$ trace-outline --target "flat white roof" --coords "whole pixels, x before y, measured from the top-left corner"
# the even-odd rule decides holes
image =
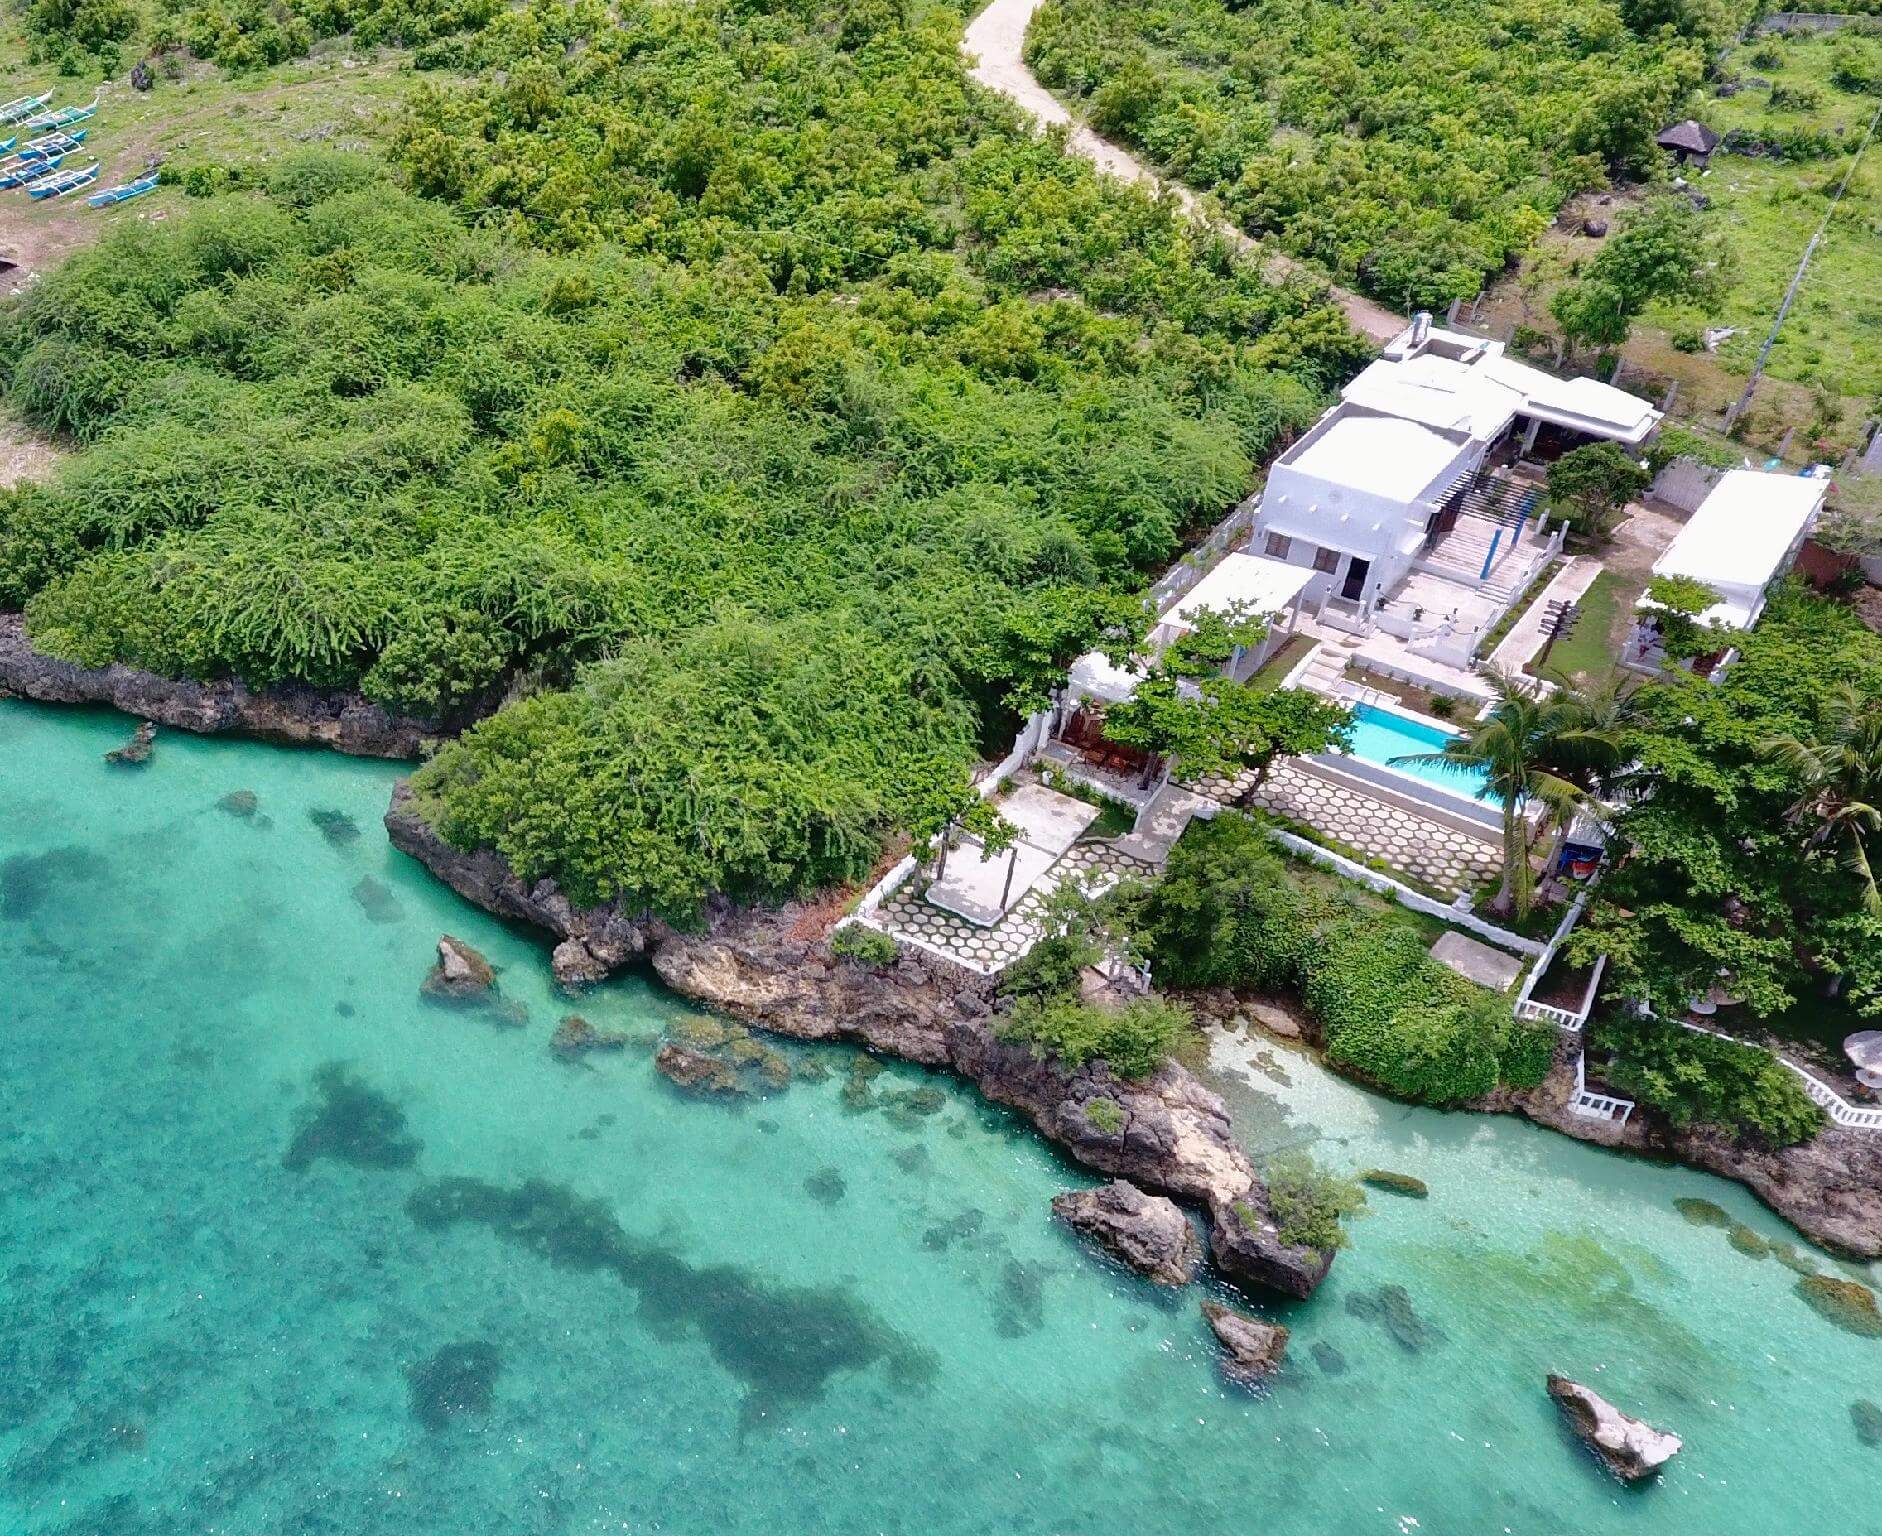
[[[1481,440],[1492,439],[1506,427],[1523,403],[1521,391],[1484,375],[1479,369],[1453,359],[1427,352],[1403,362],[1373,361],[1342,392],[1342,398],[1355,405],[1443,430],[1461,431]]]
[[[1276,615],[1297,598],[1315,575],[1313,569],[1266,557],[1237,552],[1226,555],[1194,588],[1174,602],[1160,617],[1157,624],[1186,630],[1193,627],[1192,616],[1205,611],[1228,612],[1237,603],[1246,604],[1250,612]]]
[[[1702,614],[1702,622],[1742,629],[1750,627],[1762,611],[1764,591],[1781,569],[1825,499],[1829,484],[1824,480],[1741,469],[1727,472],[1651,568],[1656,576],[1685,576],[1702,582],[1719,593],[1722,600]],[[1642,606],[1656,606],[1647,598]]]
[[[1589,378],[1562,379],[1499,353],[1486,356],[1475,366],[1485,377],[1518,390],[1524,398],[1524,412],[1570,427],[1599,432],[1633,444],[1645,438],[1662,414],[1645,401],[1621,389]]]
[[[1318,437],[1312,437],[1282,462],[1299,473],[1401,504],[1414,503],[1460,455],[1463,446],[1420,422],[1354,411],[1337,416]]]

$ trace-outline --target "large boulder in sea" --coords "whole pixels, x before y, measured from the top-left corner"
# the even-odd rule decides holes
[[[1587,1387],[1552,1373],[1547,1379],[1547,1391],[1557,1403],[1574,1432],[1617,1477],[1626,1482],[1638,1482],[1653,1475],[1683,1447],[1679,1436],[1656,1428],[1621,1411]]]
[[[1244,1387],[1256,1387],[1280,1367],[1290,1334],[1285,1327],[1259,1321],[1213,1301],[1203,1301],[1201,1311],[1223,1349],[1222,1371],[1230,1381]]]
[[[1238,1281],[1249,1281],[1298,1299],[1307,1299],[1325,1278],[1333,1261],[1333,1253],[1287,1242],[1280,1234],[1265,1187],[1258,1179],[1231,1200],[1213,1199],[1209,1202],[1211,1252],[1220,1271]]]
[[[687,1045],[669,1041],[659,1047],[654,1059],[654,1067],[677,1086],[691,1091],[715,1094],[737,1094],[743,1091],[736,1072],[723,1060]]]
[[[1097,1188],[1058,1194],[1051,1202],[1054,1214],[1077,1232],[1097,1243],[1115,1258],[1161,1285],[1180,1286],[1193,1280],[1202,1260],[1202,1245],[1191,1222],[1173,1202],[1161,1196],[1150,1196],[1124,1179]]]
[[[440,937],[437,945],[438,959],[422,985],[423,995],[434,999],[459,1002],[484,1000],[495,985],[494,970],[486,959],[472,946],[447,934]]]

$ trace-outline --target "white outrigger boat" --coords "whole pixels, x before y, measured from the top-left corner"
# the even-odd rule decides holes
[[[93,117],[98,109],[100,98],[96,94],[91,102],[83,107],[75,106],[36,112],[23,120],[22,126],[28,129],[61,129]]]
[[[0,126],[8,126],[19,122],[42,109],[51,98],[51,92],[36,96],[23,96],[0,104]]]

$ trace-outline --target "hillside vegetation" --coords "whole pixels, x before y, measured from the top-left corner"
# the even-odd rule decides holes
[[[684,919],[709,891],[769,897],[865,873],[895,828],[928,823],[1069,657],[1136,613],[1129,592],[1250,486],[1257,466],[1355,362],[1359,343],[1313,291],[1269,287],[1142,195],[1104,185],[964,80],[955,13],[856,3],[758,14],[727,6],[534,4],[429,45],[420,62],[478,70],[481,85],[421,77],[397,139],[397,163],[315,152],[189,178],[207,197],[183,218],[122,226],[0,313],[0,371],[11,406],[81,446],[57,481],[0,498],[0,605],[24,608],[39,644],[85,663],[123,660],[168,673],[356,687],[402,711],[482,721],[419,775],[425,805],[454,840],[495,845],[527,876],[555,875],[578,900],[619,894]]]
[[[1468,297],[1533,243],[1565,198],[1579,189],[1649,172],[1660,158],[1652,139],[1705,78],[1708,54],[1736,25],[1732,6],[1707,0],[1462,0],[1376,0],[1365,5],[1306,0],[1047,0],[1028,32],[1027,57],[1044,84],[1084,106],[1095,129],[1128,143],[1194,186],[1216,192],[1237,221],[1394,305],[1440,307],[1454,297]]]

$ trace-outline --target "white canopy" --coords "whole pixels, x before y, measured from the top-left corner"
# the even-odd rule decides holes
[[[1132,697],[1137,686],[1148,673],[1142,668],[1125,668],[1114,666],[1102,652],[1094,651],[1079,657],[1069,669],[1069,681],[1073,692],[1080,696],[1119,704]]]
[[[1827,481],[1741,469],[1727,472],[1652,567],[1654,576],[1688,576],[1719,592],[1721,600],[1701,615],[1701,623],[1748,630],[1762,613],[1766,588],[1789,564],[1828,492]],[[1647,598],[1642,606],[1656,606]]]
[[[1274,559],[1237,552],[1228,554],[1189,592],[1172,603],[1159,618],[1158,628],[1182,632],[1194,628],[1193,616],[1208,611],[1227,613],[1238,603],[1245,604],[1251,613],[1278,614],[1294,601],[1314,577],[1313,569]]]

